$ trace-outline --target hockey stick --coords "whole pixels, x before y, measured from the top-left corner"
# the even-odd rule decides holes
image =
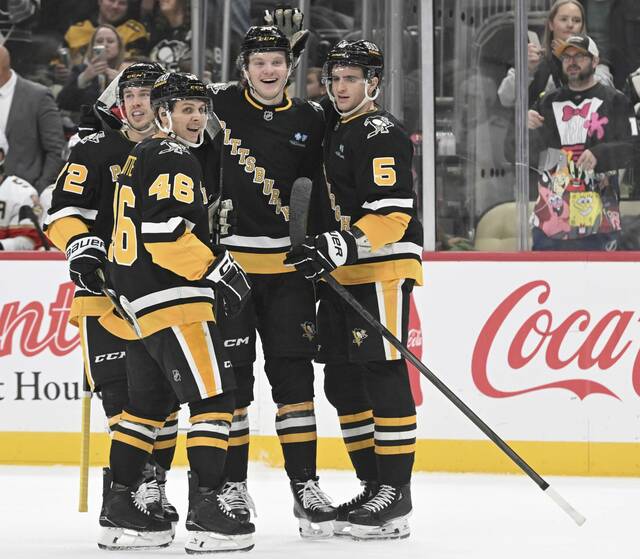
[[[88,512],[88,488],[89,466],[90,442],[90,433],[91,403],[92,393],[85,384],[86,380],[84,373],[83,376],[82,410],[81,415],[81,442],[80,465],[80,478],[79,495],[78,512]]]
[[[19,213],[19,220],[27,219],[31,221],[42,244],[45,250],[48,251],[50,250],[50,246],[49,242],[44,233],[40,225],[37,217],[32,207],[27,205],[25,205],[20,208]]]
[[[340,284],[329,274],[324,274],[322,279],[347,303],[410,362],[448,399],[497,446],[559,506],[580,526],[585,522],[586,518],[575,509],[562,497],[526,462],[452,391],[399,340],[366,309]],[[293,186],[290,201],[290,236],[293,244],[298,244],[302,242],[306,234],[306,224],[311,192],[311,181],[307,179],[297,179]]]
[[[102,282],[102,286],[101,291],[110,301],[119,315],[131,326],[139,339],[143,339],[142,331],[135,315],[135,313],[128,300],[122,295],[119,299],[113,290],[107,288],[105,276],[102,270],[98,270],[97,273]]]

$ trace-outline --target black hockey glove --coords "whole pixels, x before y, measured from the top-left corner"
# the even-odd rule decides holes
[[[294,247],[288,252],[284,261],[285,265],[293,266],[309,280],[316,281],[322,276],[345,264],[351,264],[357,262],[357,248],[356,239],[350,231],[333,231],[315,236],[307,237],[303,243]]]
[[[227,316],[233,316],[239,313],[249,297],[250,287],[248,280],[244,271],[240,265],[236,262],[231,254],[227,249],[218,246],[214,248],[214,254],[218,254],[213,263],[207,271],[204,278],[213,283],[216,295],[222,300],[224,311]]]
[[[101,294],[103,285],[104,269],[106,261],[106,253],[104,243],[100,238],[89,233],[85,233],[73,237],[68,243],[66,249],[66,257],[69,265],[69,269],[71,280],[79,287],[96,294]]]

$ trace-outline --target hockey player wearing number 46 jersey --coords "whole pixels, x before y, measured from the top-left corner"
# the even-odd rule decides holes
[[[383,69],[383,55],[375,44],[365,41],[340,41],[329,54],[323,73],[328,92],[338,114],[328,123],[324,151],[328,196],[327,204],[328,232],[308,239],[288,253],[287,261],[314,282],[329,272],[392,333],[406,344],[407,339],[410,291],[415,283],[422,284],[422,229],[417,219],[411,172],[412,145],[395,117],[373,104],[379,92]],[[400,353],[369,326],[367,322],[330,289],[320,283],[320,304],[318,313],[319,361],[325,363],[325,394],[337,410],[344,440],[357,475],[364,487],[358,496],[337,508],[336,535],[348,534],[357,539],[403,538],[409,535],[408,517],[411,511],[410,482],[415,450],[416,416],[405,363]]]
[[[321,170],[321,144],[324,128],[322,109],[317,105],[287,96],[284,90],[293,67],[293,49],[285,35],[275,26],[258,26],[249,29],[243,40],[239,63],[246,85],[226,84],[211,87],[212,106],[221,126],[223,198],[232,200],[237,218],[236,230],[220,239],[248,273],[252,287],[252,298],[238,317],[221,317],[220,325],[237,377],[236,407],[230,438],[226,469],[229,480],[224,494],[235,513],[248,519],[253,503],[247,491],[247,469],[249,442],[248,407],[253,398],[256,331],[260,334],[265,360],[264,366],[277,408],[275,423],[294,500],[294,514],[299,520],[299,530],[303,538],[331,537],[336,511],[319,487],[316,472],[316,432],[312,359],[316,351],[315,304],[314,286],[283,264],[285,253],[290,248],[288,204],[292,185],[298,177],[312,177]]]

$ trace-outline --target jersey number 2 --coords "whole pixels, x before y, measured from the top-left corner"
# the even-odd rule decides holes
[[[388,186],[392,186],[396,184],[396,173],[394,168],[395,160],[393,157],[378,157],[373,159],[373,177],[376,185],[385,187]]]

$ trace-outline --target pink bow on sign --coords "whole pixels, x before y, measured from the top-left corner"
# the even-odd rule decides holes
[[[579,116],[583,118],[587,118],[590,109],[591,103],[587,103],[581,108],[574,108],[570,106],[563,106],[563,114],[562,119],[564,122],[568,121],[575,116]]]

